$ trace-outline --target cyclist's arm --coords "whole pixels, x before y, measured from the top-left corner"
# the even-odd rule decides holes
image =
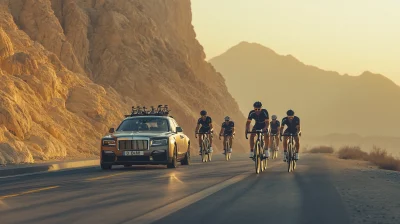
[[[266,123],[265,130],[268,130],[269,124],[270,124],[269,119],[265,119],[265,125]]]
[[[281,125],[280,128],[280,135],[284,134],[283,133],[284,125]]]
[[[246,131],[248,131],[250,126],[251,121],[249,118],[246,123]]]
[[[222,135],[223,131],[224,133],[225,128],[221,128],[221,130],[219,134],[220,135]]]
[[[235,134],[235,127],[232,127],[232,133]]]
[[[195,133],[198,133],[200,126],[200,124],[197,124],[195,131]]]
[[[213,124],[211,122],[209,126],[210,126],[210,132],[213,132]]]

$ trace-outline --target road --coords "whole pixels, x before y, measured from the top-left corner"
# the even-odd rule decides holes
[[[180,166],[176,169],[167,169],[163,167],[153,166],[125,168],[117,168],[110,171],[102,171],[98,167],[60,172],[5,178],[0,178],[0,224],[13,223],[101,223],[206,223],[307,223],[311,224],[330,223],[350,223],[349,216],[331,177],[335,175],[327,166],[323,156],[304,154],[294,173],[287,173],[285,164],[280,160],[269,161],[269,167],[265,172],[258,175],[254,173],[253,162],[244,155],[233,154],[232,161],[223,161],[223,156],[215,156],[211,163],[204,164],[200,163],[197,155],[191,166]]]

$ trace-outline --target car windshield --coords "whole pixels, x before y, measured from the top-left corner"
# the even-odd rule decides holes
[[[138,117],[136,118],[124,120],[118,128],[117,131],[142,131],[167,132],[169,131],[169,127],[167,119],[163,118]]]

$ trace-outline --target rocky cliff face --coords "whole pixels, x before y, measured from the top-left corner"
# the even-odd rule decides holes
[[[191,22],[190,0],[171,1],[167,0],[126,0],[122,1],[102,0],[0,0],[0,158],[0,163],[18,163],[61,158],[79,158],[98,155],[99,137],[107,131],[109,126],[117,125],[132,105],[147,105],[168,104],[173,111],[173,115],[192,140],[192,146],[197,146],[193,133],[200,110],[205,108],[216,122],[218,132],[224,116],[230,114],[237,122],[238,128],[242,130],[245,120],[236,103],[227,90],[223,77],[206,62],[202,47],[197,41]],[[244,147],[244,137],[238,136],[236,148],[240,149]]]

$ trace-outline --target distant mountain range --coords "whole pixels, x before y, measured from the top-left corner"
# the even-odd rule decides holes
[[[355,133],[364,136],[370,135],[387,136],[399,136],[400,118],[400,87],[390,80],[382,75],[372,73],[367,71],[359,76],[342,75],[333,71],[326,71],[303,63],[291,55],[279,55],[269,48],[256,43],[241,42],[221,55],[211,59],[211,63],[223,76],[230,92],[239,104],[240,108],[245,115],[251,110],[254,101],[260,100],[271,114],[277,114],[280,120],[291,107],[301,119],[303,134],[318,136],[334,133],[345,134]]]

